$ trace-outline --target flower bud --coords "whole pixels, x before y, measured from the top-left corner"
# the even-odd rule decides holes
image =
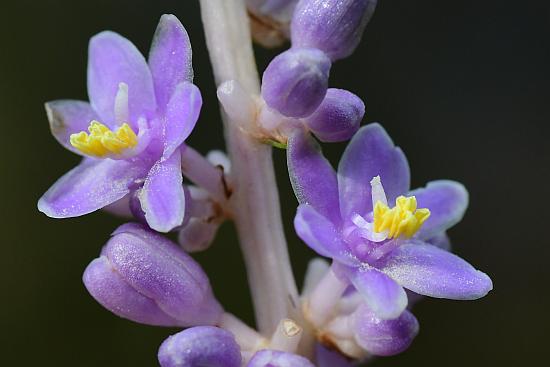
[[[242,360],[239,346],[231,333],[222,329],[211,326],[201,326],[187,329],[172,336],[165,340],[159,348],[158,357],[159,362],[162,367],[189,367],[198,366],[221,367],[240,367]]]
[[[246,367],[285,367],[289,366],[296,367],[315,367],[310,361],[303,357],[295,354],[280,351],[272,350],[260,350],[255,354]]]
[[[296,5],[299,0],[246,0],[247,6],[251,11],[258,15],[263,16],[268,16],[273,18],[280,22],[285,22],[290,21],[292,15],[292,11]]]
[[[327,91],[329,74],[331,63],[327,56],[321,51],[314,49],[291,49],[282,53],[273,59],[263,74],[262,85],[262,96],[268,106],[276,110],[283,115],[289,117],[306,117],[313,113],[323,100]]]
[[[293,47],[317,48],[327,54],[333,61],[347,57],[354,51],[360,41],[363,32],[375,9],[377,0],[301,0],[296,7],[291,24],[291,38]]]
[[[352,361],[345,357],[341,354],[334,350],[331,350],[325,347],[321,344],[317,344],[316,347],[315,352],[317,367],[351,367],[355,365]]]
[[[384,356],[389,356],[401,353],[408,348],[418,333],[419,325],[417,320],[412,313],[406,310],[397,318],[392,320],[382,320],[376,317],[372,311],[363,303],[355,313],[354,328],[355,340],[360,346],[373,355]]]
[[[350,139],[358,130],[365,111],[365,106],[361,99],[354,94],[348,91],[340,89],[330,88],[321,104],[312,115],[308,116],[304,121],[313,133],[323,142],[338,142]]]
[[[143,226],[136,224],[124,224],[117,229],[102,250],[101,256],[90,263],[84,272],[83,281],[90,294],[100,303],[118,316],[149,325],[189,327],[190,326],[215,324],[220,318],[223,310],[213,294],[207,277],[199,264],[177,246],[169,240]]]
[[[191,218],[187,224],[179,231],[178,242],[185,251],[190,253],[203,251],[210,247],[215,237],[221,223],[217,220],[208,221],[202,218]]]
[[[298,0],[246,0],[247,5],[250,17],[250,25],[251,33],[255,41],[265,47],[271,48],[280,46],[289,39],[290,33],[290,23],[294,9]]]

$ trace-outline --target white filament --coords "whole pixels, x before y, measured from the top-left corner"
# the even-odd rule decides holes
[[[128,92],[128,85],[125,83],[119,83],[119,87],[117,93],[115,97],[114,109],[115,121],[118,126],[124,123],[129,123],[129,115]]]
[[[370,182],[372,190],[372,202],[373,210],[375,207],[377,202],[381,202],[383,204],[387,206],[388,204],[385,192],[381,182],[380,176],[375,176]]]

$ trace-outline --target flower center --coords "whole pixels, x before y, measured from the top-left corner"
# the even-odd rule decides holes
[[[374,219],[373,224],[374,231],[378,233],[388,231],[388,238],[396,238],[402,235],[408,238],[412,237],[421,227],[423,223],[427,220],[430,215],[429,209],[417,209],[417,202],[414,196],[410,197],[400,196],[396,199],[396,206],[390,209],[385,203],[377,200],[373,214]]]
[[[135,147],[138,143],[138,139],[136,134],[128,124],[124,123],[114,132],[102,123],[94,120],[90,124],[89,129],[89,134],[84,131],[70,135],[70,144],[83,153],[95,157],[104,157],[110,154],[119,154],[129,148]]]

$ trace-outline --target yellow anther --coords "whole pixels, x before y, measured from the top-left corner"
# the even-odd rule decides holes
[[[417,202],[414,196],[410,197],[400,196],[396,199],[396,206],[390,209],[388,206],[378,201],[375,206],[374,211],[374,232],[381,232],[388,231],[388,238],[396,238],[402,235],[408,238],[412,237],[420,228],[430,215],[429,209],[417,209]]]
[[[126,122],[114,132],[104,125],[97,121],[92,121],[88,129],[89,134],[83,131],[70,136],[70,144],[85,154],[97,157],[103,157],[109,154],[120,154],[126,149],[136,146],[138,142],[137,136]]]

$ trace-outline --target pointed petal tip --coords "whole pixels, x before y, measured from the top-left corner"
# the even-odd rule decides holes
[[[456,300],[474,300],[482,297],[492,290],[493,284],[488,275],[476,269],[463,259],[453,254],[428,244],[411,242],[402,245],[383,258],[378,265],[382,271],[406,288],[416,293],[435,298],[442,298]]]

